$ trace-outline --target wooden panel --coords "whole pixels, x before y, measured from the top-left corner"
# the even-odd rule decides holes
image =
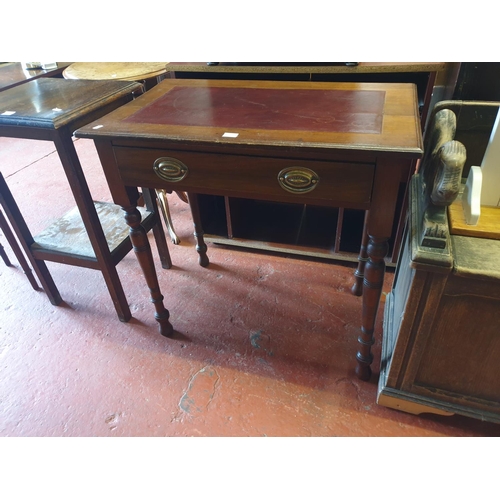
[[[479,220],[477,225],[468,225],[465,220],[462,206],[461,199],[457,199],[453,204],[448,207],[450,230],[451,234],[490,239],[500,240],[500,207],[490,207],[482,206]]]
[[[137,185],[210,194],[298,203],[332,206],[342,205],[346,207],[364,209],[369,208],[375,167],[371,164],[271,158],[195,153],[157,149],[114,147],[115,157],[119,166],[122,181],[127,185]],[[282,169],[296,166],[310,168],[318,175],[319,181],[313,191],[303,194],[291,194],[284,190],[278,182],[278,174]],[[188,167],[188,175],[181,182],[167,182],[160,179],[153,171],[154,160],[162,157],[172,157],[181,161]]]
[[[497,328],[500,323],[500,301],[494,297],[489,298],[479,295],[465,294],[460,296],[445,294],[441,301],[438,314],[432,328],[432,334],[427,343],[414,384],[468,397],[482,398],[496,403],[500,406],[500,365],[498,361],[500,354],[500,336]],[[477,318],[480,311],[480,322]],[[413,387],[418,392],[419,388]]]
[[[468,284],[470,286],[477,281],[484,290],[491,284],[488,282],[498,283],[500,279],[500,259],[498,258],[500,254],[500,241],[492,239],[475,238],[456,235],[452,235],[451,241],[454,257],[454,274],[461,277],[474,278],[476,279]]]
[[[217,73],[217,72],[230,73],[285,73],[289,74],[298,73],[356,74],[377,73],[425,72],[443,71],[449,63],[441,62],[360,62],[355,66],[348,66],[344,63],[260,63],[256,62],[252,63],[239,63],[221,62],[216,66],[210,66],[205,62],[169,62],[165,68],[169,71]]]

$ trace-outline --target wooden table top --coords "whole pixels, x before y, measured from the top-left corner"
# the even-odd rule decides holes
[[[348,66],[343,63],[246,63],[235,63],[221,62],[213,66],[208,65],[207,62],[168,62],[166,71],[191,72],[224,73],[325,73],[349,73],[353,74],[362,73],[388,73],[411,72],[434,72],[443,71],[446,67],[446,62],[360,62],[355,66]]]
[[[27,82],[31,80],[43,77],[49,77],[59,75],[67,66],[71,64],[70,62],[57,63],[58,67],[54,69],[47,70],[39,69],[23,69],[21,62],[9,62],[0,64],[0,89],[2,91]]]
[[[415,84],[247,81],[167,79],[140,97],[85,128],[79,130],[77,135],[84,137],[136,137],[175,142],[252,145],[349,149],[403,153],[408,157],[419,157],[423,154]]]
[[[1,92],[0,109],[0,126],[19,127],[32,127],[50,129],[58,129],[97,109],[103,108],[108,102],[131,93],[141,87],[139,83],[112,81],[73,81],[60,78],[41,78]]]
[[[167,62],[148,62],[144,63],[140,62],[75,62],[65,69],[63,73],[64,78],[69,79],[111,80],[127,80],[134,81],[145,80],[165,74]]]

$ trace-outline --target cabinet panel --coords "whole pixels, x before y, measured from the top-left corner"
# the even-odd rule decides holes
[[[448,284],[440,303],[438,313],[432,328],[433,334],[429,339],[419,364],[419,369],[415,378],[413,390],[417,393],[428,394],[428,388],[445,391],[450,395],[471,397],[498,402],[500,408],[500,365],[498,361],[500,354],[500,333],[498,329],[500,322],[500,299],[483,295],[463,294],[459,295],[449,294]]]

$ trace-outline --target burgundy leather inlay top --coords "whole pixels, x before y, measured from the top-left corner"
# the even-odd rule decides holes
[[[127,122],[187,126],[194,126],[227,128],[227,131],[236,132],[242,128],[281,130],[302,130],[323,132],[358,133],[381,133],[385,91],[314,90],[300,89],[270,89],[207,87],[175,87],[166,94],[123,121]]]

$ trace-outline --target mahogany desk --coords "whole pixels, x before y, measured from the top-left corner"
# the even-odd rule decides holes
[[[114,201],[124,208],[132,242],[149,287],[161,335],[170,336],[173,330],[159,287],[150,247],[136,206],[137,186],[187,191],[190,203],[201,265],[208,265],[197,199],[197,194],[210,194],[284,202],[343,207],[369,210],[367,225],[369,237],[368,256],[364,278],[362,326],[358,341],[356,375],[366,381],[371,375],[373,332],[385,271],[385,261],[400,178],[408,173],[423,151],[415,85],[406,84],[187,80],[165,80],[144,95],[76,132],[76,136],[94,139]]]

